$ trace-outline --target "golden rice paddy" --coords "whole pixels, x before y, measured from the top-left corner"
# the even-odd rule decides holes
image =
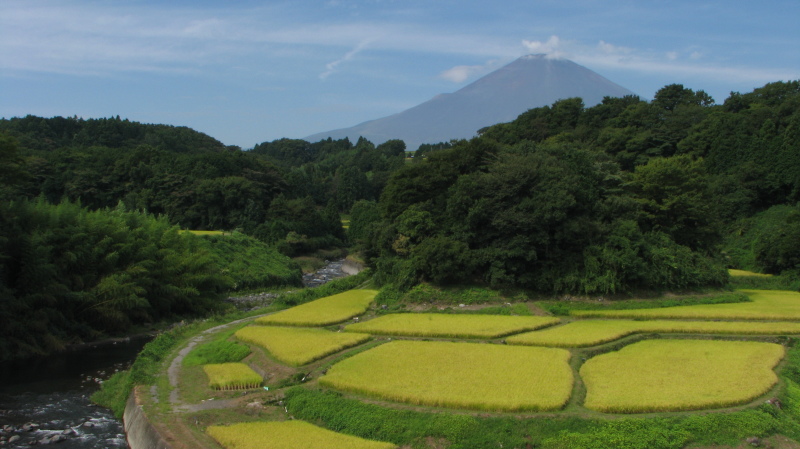
[[[278,422],[259,422],[241,423],[228,426],[211,426],[206,429],[207,433],[226,449],[304,449],[315,448],[338,449],[393,449],[398,447],[394,444],[364,439],[331,431],[300,420]]]
[[[735,269],[728,269],[729,275],[733,277],[772,277],[772,274],[768,274],[758,273],[750,271]]]
[[[740,290],[751,298],[752,302],[682,306],[648,309],[624,310],[591,310],[571,311],[572,315],[590,317],[637,318],[642,319],[667,318],[700,319],[755,320],[782,320],[793,321],[800,320],[800,292],[771,290]]]
[[[649,340],[627,346],[618,351],[597,356],[584,363],[579,372],[587,388],[585,406],[590,409],[612,413],[631,413],[692,410],[724,407],[746,403],[768,392],[777,383],[777,377],[773,369],[784,356],[784,349],[781,345],[770,343],[737,341],[688,340]]]
[[[227,390],[234,389],[257,388],[262,384],[263,380],[261,376],[244,363],[225,363],[221,364],[212,364],[204,365],[203,368],[209,379],[209,388]]]
[[[248,326],[237,331],[235,335],[239,340],[257,345],[265,348],[277,359],[285,363],[297,366],[306,364],[342,350],[359,344],[369,339],[371,335],[358,333],[332,332],[324,329],[288,327],[258,326]]]
[[[552,317],[521,316],[479,315],[460,315],[429,313],[403,313],[386,315],[367,321],[348,325],[345,329],[349,331],[363,332],[373,334],[422,337],[482,338],[496,338],[520,332],[533,330],[558,323],[560,319]]]
[[[341,322],[364,313],[378,292],[375,290],[357,289],[318,299],[271,315],[258,318],[255,323],[297,326],[324,326]]]
[[[606,343],[636,333],[685,333],[708,334],[760,335],[783,335],[800,334],[800,322],[770,322],[692,321],[656,320],[645,321],[613,319],[605,320],[591,319],[577,321],[539,331],[529,332],[509,337],[505,340],[510,344],[562,347],[585,347]]]
[[[569,363],[570,353],[564,349],[497,345],[482,343],[407,341],[390,342],[348,358],[334,365],[319,381],[323,385],[342,390],[359,393],[383,399],[419,405],[498,411],[534,411],[555,410],[564,406],[569,399],[573,384],[573,375]]]

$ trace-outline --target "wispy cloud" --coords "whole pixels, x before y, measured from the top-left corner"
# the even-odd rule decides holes
[[[360,42],[356,47],[349,51],[342,57],[336,60],[326,64],[326,70],[319,75],[320,79],[324,80],[337,70],[337,67],[341,64],[345,62],[351,61],[357,54],[364,50],[373,39],[367,39]]]

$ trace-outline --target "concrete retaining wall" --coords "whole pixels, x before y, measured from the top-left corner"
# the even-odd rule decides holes
[[[132,449],[170,449],[169,445],[161,436],[156,429],[148,420],[138,399],[138,389],[134,389],[129,398],[126,405],[123,416],[123,423],[129,447]]]

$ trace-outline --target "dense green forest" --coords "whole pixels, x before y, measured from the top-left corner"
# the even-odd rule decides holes
[[[727,284],[726,266],[771,273],[800,270],[800,81],[772,83],[746,94],[734,93],[719,106],[706,93],[671,84],[659,90],[650,103],[637,97],[607,98],[595,107],[585,108],[580,98],[564,99],[550,106],[530,110],[511,122],[482,129],[479,137],[428,154],[424,162],[408,165],[392,175],[378,203],[358,205],[350,223],[370,263],[377,267],[377,280],[404,289],[424,280],[436,283],[486,283],[496,287],[523,287],[545,292],[596,294],[623,293],[638,289],[683,289]]]
[[[0,358],[51,350],[69,342],[95,338],[144,323],[210,313],[220,308],[220,298],[233,289],[299,284],[299,270],[287,257],[334,247],[357,250],[376,271],[374,282],[404,291],[421,282],[489,285],[494,288],[525,288],[544,294],[616,294],[726,286],[728,267],[800,276],[800,81],[770,83],[747,94],[734,93],[719,105],[704,92],[672,84],[659,90],[651,102],[635,97],[609,98],[589,109],[576,97],[525,112],[514,121],[482,129],[475,139],[425,145],[413,150],[397,139],[376,145],[362,138],[354,144],[347,139],[312,142],[282,138],[244,151],[187,128],[143,124],[116,118],[98,119],[24,117],[0,120],[0,290],[5,326],[0,337]],[[198,238],[178,229],[237,231],[234,237]],[[343,212],[351,218],[347,233],[340,224]],[[406,160],[406,151],[416,151],[413,163]],[[253,266],[270,266],[264,273]]]

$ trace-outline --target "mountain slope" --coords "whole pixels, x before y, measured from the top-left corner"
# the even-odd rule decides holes
[[[621,97],[633,93],[594,72],[569,60],[548,58],[544,55],[529,55],[520,58],[453,93],[439,95],[428,101],[399,113],[386,117],[362,123],[353,127],[319,133],[306,137],[307,141],[316,141],[330,137],[336,139],[347,137],[354,142],[361,135],[376,144],[398,138],[405,141],[409,150],[415,150],[421,143],[434,143],[473,136],[483,127],[512,120],[529,109],[549,105],[562,98],[582,97],[586,106],[592,106],[601,102],[604,96]]]

